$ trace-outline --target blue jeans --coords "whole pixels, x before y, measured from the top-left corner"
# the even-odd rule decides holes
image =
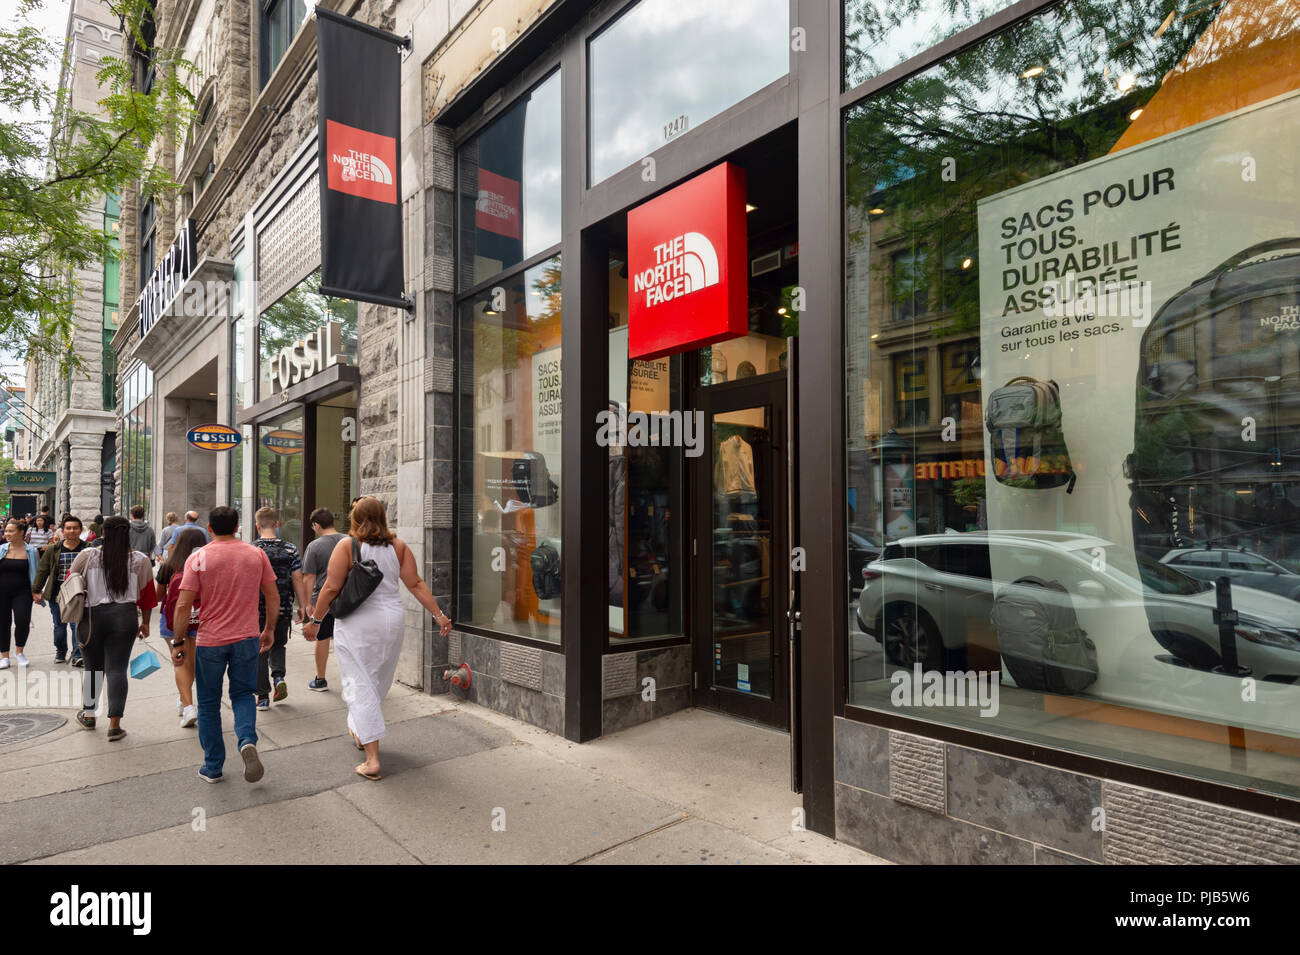
[[[199,739],[204,752],[204,770],[214,777],[222,772],[226,756],[220,707],[223,678],[229,673],[229,692],[238,747],[257,742],[255,697],[259,652],[259,637],[250,638],[219,646],[197,646],[195,652],[195,673]]]
[[[77,623],[63,623],[56,598],[48,602],[53,622],[53,637],[57,656],[65,656],[68,648],[68,630],[71,630],[72,645],[75,657],[81,654],[76,642]]]

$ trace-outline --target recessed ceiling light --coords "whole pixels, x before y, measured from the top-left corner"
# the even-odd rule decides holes
[[[1020,76],[1027,79],[1035,77],[1045,72],[1045,66],[1032,66],[1024,71]]]
[[[1126,92],[1133,88],[1137,82],[1137,77],[1132,73],[1122,74],[1117,82],[1117,88],[1121,93]]]
[[[750,213],[756,210],[756,206],[747,203],[746,208],[746,213]]]
[[[1128,114],[1128,118],[1131,122],[1135,120],[1143,113],[1143,108],[1140,107],[1135,109]]]
[[[870,335],[870,339],[873,340],[877,339],[879,337],[879,333],[874,333]]]
[[[962,260],[961,264],[961,268],[964,270],[970,268],[973,263],[973,258],[967,257]]]
[[[884,212],[883,208],[876,207],[869,210],[869,215],[880,215]]]

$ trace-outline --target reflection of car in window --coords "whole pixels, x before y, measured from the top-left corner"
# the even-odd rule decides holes
[[[1244,586],[1280,595],[1300,602],[1300,576],[1282,565],[1262,555],[1242,549],[1232,550],[1225,548],[1176,548],[1163,555],[1159,562],[1199,580],[1212,582],[1221,576],[1227,576],[1234,586]]]
[[[1155,641],[1176,658],[1195,667],[1213,667],[1220,662],[1219,632],[1213,616],[1217,598],[1212,585],[1184,574],[1181,569],[1141,556],[1134,558],[1111,541],[1067,532],[977,532],[910,537],[887,545],[879,559],[867,565],[857,615],[859,628],[880,640],[889,661],[909,668],[917,662],[925,669],[965,669],[970,648],[997,649],[997,639],[988,622],[995,594],[1018,578],[1031,577],[1063,584],[1082,619],[1103,620],[1144,612]],[[1241,619],[1236,630],[1238,658],[1258,679],[1300,680],[1300,614],[1290,600],[1268,592],[1234,584],[1231,596]],[[1099,643],[1117,635],[1085,622]]]

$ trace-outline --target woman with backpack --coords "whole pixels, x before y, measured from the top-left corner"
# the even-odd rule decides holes
[[[83,709],[75,718],[84,728],[93,729],[95,725],[94,711],[102,685],[107,684],[109,731],[106,739],[112,743],[128,735],[120,726],[127,695],[128,683],[127,670],[135,640],[148,638],[151,611],[158,603],[148,556],[130,549],[128,519],[114,515],[103,522],[102,546],[90,548],[79,554],[71,567],[70,574],[82,574],[86,582],[85,611],[89,621],[89,638],[84,647],[86,682],[83,686]]]
[[[195,650],[197,631],[197,616],[194,612],[179,636],[175,632],[174,612],[179,595],[185,562],[193,552],[207,544],[206,535],[202,529],[195,527],[181,528],[169,543],[168,556],[159,569],[156,580],[159,590],[162,607],[159,623],[160,633],[168,641],[169,649],[175,669],[175,678],[179,696],[177,703],[182,728],[194,727],[197,722],[197,710],[193,696],[195,673]],[[198,607],[199,597],[193,606]]]
[[[333,642],[344,686],[353,692],[343,694],[348,706],[347,726],[357,749],[365,752],[365,762],[355,767],[355,773],[369,780],[381,779],[377,743],[387,733],[381,706],[394,678],[404,636],[404,616],[398,584],[403,583],[418,602],[433,614],[443,636],[449,634],[453,623],[441,610],[419,574],[414,556],[408,547],[389,530],[383,503],[374,497],[361,497],[351,509],[349,536],[336,544],[328,562],[327,577],[302,635],[312,642],[335,597],[342,591],[355,561],[371,561],[383,575],[369,596],[344,617],[335,616]]]
[[[0,631],[0,669],[8,669],[11,665],[9,656],[11,636],[16,649],[16,662],[21,667],[29,666],[29,661],[24,652],[30,629],[32,601],[32,586],[35,579],[38,553],[34,546],[25,542],[26,522],[17,518],[11,518],[4,524],[4,542],[0,546]]]

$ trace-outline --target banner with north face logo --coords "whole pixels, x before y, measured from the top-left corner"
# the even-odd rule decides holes
[[[316,6],[319,92],[318,96],[322,275],[321,292],[327,295],[405,308],[398,149],[400,130],[399,68],[401,38]]]

